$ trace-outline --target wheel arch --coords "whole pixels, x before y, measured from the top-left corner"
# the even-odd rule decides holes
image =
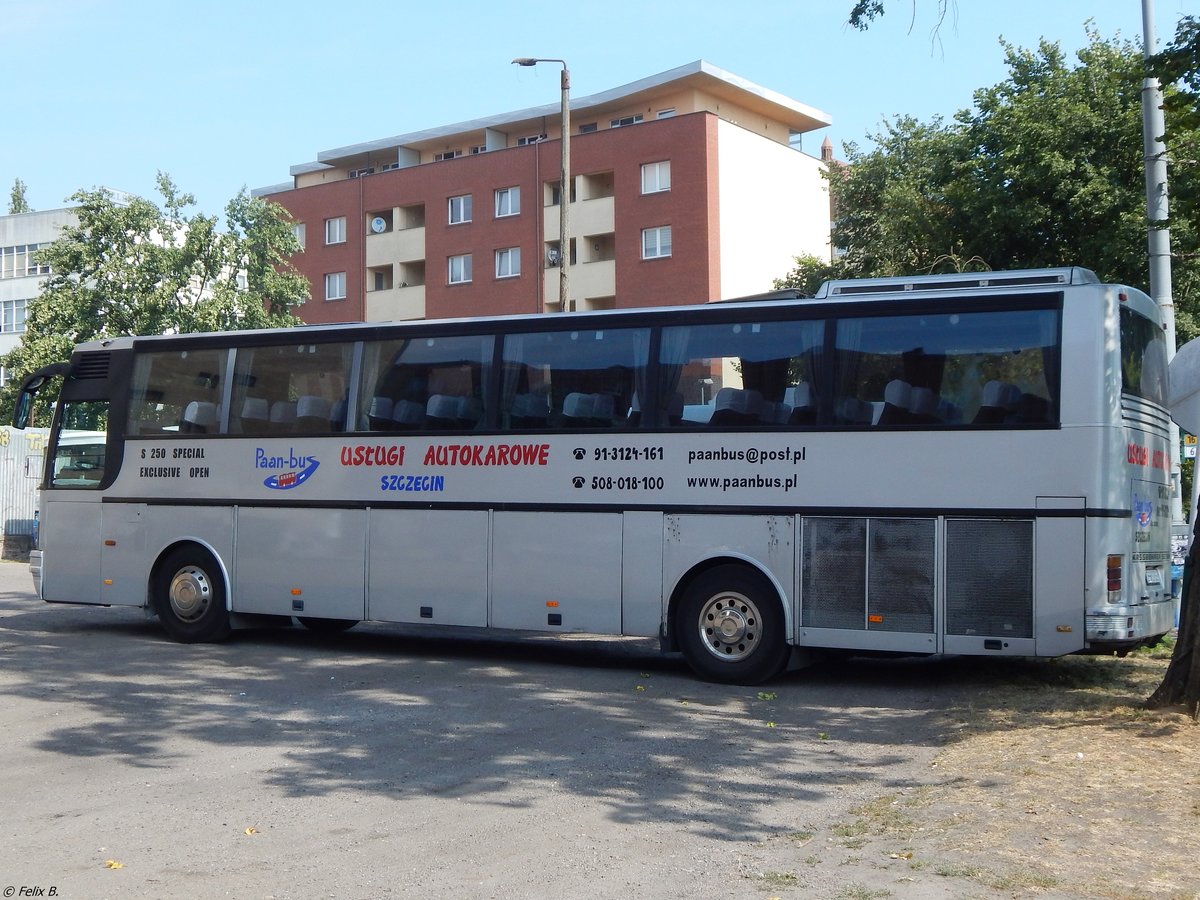
[[[693,582],[706,572],[723,565],[738,565],[755,572],[767,580],[775,595],[775,599],[783,616],[785,627],[785,635],[789,637],[794,634],[792,609],[787,601],[787,592],[776,576],[758,560],[746,554],[732,551],[727,551],[699,561],[680,574],[670,590],[665,625],[665,645],[669,651],[680,651],[679,634],[676,624],[678,608]]]
[[[210,542],[198,537],[190,536],[175,539],[161,548],[148,572],[146,586],[146,608],[151,609],[155,608],[152,600],[153,586],[164,562],[171,554],[182,548],[194,548],[204,551],[212,558],[220,574],[224,590],[226,611],[233,612],[233,600],[232,581],[225,562],[220,553]]]

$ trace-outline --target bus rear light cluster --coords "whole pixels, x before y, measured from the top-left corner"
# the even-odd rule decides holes
[[[1108,555],[1106,565],[1106,580],[1110,603],[1119,603],[1121,598],[1123,583],[1123,555]]]

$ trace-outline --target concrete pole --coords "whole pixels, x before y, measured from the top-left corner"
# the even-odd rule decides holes
[[[1146,77],[1143,82],[1142,95],[1144,157],[1148,229],[1149,279],[1151,297],[1160,308],[1166,333],[1168,358],[1173,357],[1176,347],[1176,331],[1172,284],[1169,229],[1166,224],[1169,218],[1167,151],[1162,139],[1165,131],[1162,93],[1158,78]],[[1171,450],[1172,522],[1183,522],[1180,458],[1180,436],[1178,427],[1173,421],[1170,426]],[[1153,0],[1142,0],[1144,57],[1147,61],[1157,50],[1153,6]],[[1196,506],[1193,502],[1193,517]]]

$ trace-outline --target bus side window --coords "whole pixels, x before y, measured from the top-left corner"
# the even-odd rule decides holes
[[[665,328],[661,344],[660,369],[661,376],[659,421],[668,426],[781,428],[818,425],[824,321],[741,323]]]
[[[98,489],[105,473],[109,401],[69,401],[64,403],[59,422],[59,430],[55,437],[55,447],[50,482],[53,488],[82,489]]]
[[[128,436],[173,434],[211,434],[220,432],[221,405],[228,351],[222,348],[195,349],[145,353],[139,354],[135,363],[126,432]]]
[[[235,360],[230,430],[234,433],[256,435],[328,434],[345,430],[345,404],[353,343],[294,344],[238,349]]]
[[[504,337],[501,394],[501,427],[505,430],[548,428],[575,429],[608,429],[637,426],[641,423],[638,397],[645,394],[650,329],[613,329],[562,331],[509,335]]]
[[[359,430],[382,431],[462,431],[485,427],[487,420],[486,387],[490,374],[493,340],[490,336],[448,336],[433,335],[409,339],[364,343],[362,373],[359,388]]]
[[[834,398],[838,424],[846,426],[960,427],[964,426],[1021,427],[1055,424],[1058,420],[1056,394],[1058,387],[1058,311],[1051,309],[932,313],[839,320],[836,324]]]

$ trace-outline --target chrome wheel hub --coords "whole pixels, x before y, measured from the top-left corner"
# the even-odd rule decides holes
[[[704,646],[713,656],[726,661],[735,661],[743,659],[753,652],[759,639],[760,615],[754,603],[744,595],[732,592],[723,592],[714,596],[703,606],[697,623]]]
[[[194,621],[202,617],[212,599],[212,587],[205,572],[193,566],[188,566],[176,573],[170,584],[169,597],[172,612],[182,621]]]

